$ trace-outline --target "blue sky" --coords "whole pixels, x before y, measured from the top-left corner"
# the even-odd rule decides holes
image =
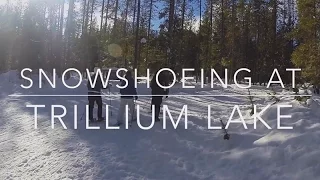
[[[194,25],[194,27],[196,30],[199,24],[199,5],[196,3],[195,3],[191,6],[193,6],[195,14],[196,22]],[[163,23],[163,19],[159,20],[158,17],[158,15],[156,15],[152,21],[153,29],[158,29],[159,26],[162,21]],[[28,4],[26,3],[30,0],[9,0],[11,4],[16,4],[21,2],[23,4]],[[95,12],[95,17],[97,20],[97,22],[100,22],[101,17],[100,9]],[[163,8],[163,2],[157,2],[155,5],[158,7],[157,12]],[[76,10],[81,8],[81,6],[80,2],[76,2],[75,5]],[[66,3],[65,10],[65,16],[67,16],[68,8],[68,3]],[[3,5],[7,3],[7,0],[0,0],[0,5]],[[203,0],[202,4],[202,10],[203,12],[204,8],[205,1]],[[45,0],[38,0],[39,2]],[[109,20],[110,23],[113,23],[111,22],[113,21]],[[68,2],[68,0],[65,1]],[[101,24],[99,23],[98,23],[99,25]]]

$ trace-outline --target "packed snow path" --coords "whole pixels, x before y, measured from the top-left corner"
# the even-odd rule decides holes
[[[175,130],[171,125],[165,131],[162,127],[162,123],[157,123],[153,129],[146,131],[140,130],[136,124],[128,130],[123,129],[114,131],[105,129],[105,124],[101,123],[101,130],[85,130],[85,121],[78,122],[78,130],[73,130],[73,108],[75,104],[79,105],[79,120],[87,101],[87,97],[8,97],[12,94],[58,94],[86,94],[85,86],[80,89],[70,91],[60,88],[53,91],[48,89],[23,91],[20,87],[20,82],[2,78],[0,88],[0,179],[173,179],[177,180],[198,179],[227,180],[298,180],[305,179],[312,180],[320,179],[320,118],[318,100],[317,96],[307,107],[302,105],[288,97],[282,97],[281,103],[293,104],[294,108],[285,111],[293,116],[291,120],[284,121],[284,125],[293,126],[295,130],[269,130],[260,123],[257,130],[253,130],[252,119],[248,114],[248,98],[244,96],[236,97],[186,97],[182,96],[170,97],[164,102],[169,106],[175,121],[183,105],[188,105],[189,110],[188,129],[182,124]],[[228,120],[234,106],[240,104],[249,129],[245,130],[242,125],[230,125],[231,141],[224,141],[222,130],[208,130],[207,115],[208,104],[212,106],[212,117],[215,127],[219,125],[218,119]],[[225,91],[217,85],[216,89],[189,90],[173,89],[171,94],[210,94],[214,95],[239,94],[247,95],[246,90],[241,90],[231,87]],[[67,118],[62,118],[69,129],[65,131],[57,121],[55,130],[51,130],[50,113],[51,104],[60,104],[66,106],[68,111]],[[150,119],[150,97],[140,97],[137,103],[143,107],[141,111],[142,122],[148,126]],[[34,129],[34,117],[32,108],[27,108],[26,104],[44,104],[49,107],[39,109],[39,116],[38,129]],[[276,104],[264,113],[263,117],[273,128],[276,124]],[[118,98],[112,97],[112,122],[117,116]],[[256,97],[256,104],[262,108],[271,102],[267,97]],[[262,87],[253,87],[252,92],[256,94],[266,94]],[[103,102],[109,105],[109,98],[104,96]],[[139,93],[146,94],[148,90],[138,89]]]

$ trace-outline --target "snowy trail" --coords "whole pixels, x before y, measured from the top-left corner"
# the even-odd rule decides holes
[[[122,129],[117,131],[105,130],[103,122],[100,130],[85,130],[85,121],[79,122],[78,130],[73,130],[73,104],[79,104],[78,120],[87,101],[85,97],[9,97],[10,94],[26,93],[13,84],[9,84],[0,86],[0,157],[0,179],[181,179],[246,180],[272,180],[280,179],[285,180],[306,179],[311,180],[320,178],[320,116],[315,109],[320,107],[313,103],[313,107],[305,107],[290,99],[284,99],[283,103],[293,102],[294,108],[287,111],[293,113],[293,119],[284,123],[293,125],[295,129],[291,131],[268,130],[260,123],[257,130],[252,129],[251,118],[244,114],[249,130],[244,130],[242,125],[232,125],[229,130],[231,134],[231,141],[224,141],[222,130],[207,130],[207,105],[212,105],[212,117],[215,127],[219,125],[218,119],[228,120],[234,105],[244,105],[243,109],[249,105],[247,97],[169,97],[164,103],[168,105],[175,120],[183,105],[187,104],[190,112],[187,131],[181,126],[176,130],[169,126],[166,130],[162,130],[162,123],[157,123],[154,128],[148,131],[140,130],[136,124],[129,130]],[[63,119],[69,129],[64,131],[59,123],[56,123],[56,129],[52,130],[50,120],[50,108],[39,109],[39,115],[38,129],[34,129],[33,116],[33,109],[26,108],[26,104],[62,104],[68,108],[67,118]],[[150,101],[149,97],[140,97],[136,104],[141,105],[142,123],[148,126],[150,121],[149,106]],[[196,92],[200,94],[246,94],[246,91],[233,88],[229,90],[223,90],[218,87],[216,90],[204,89]],[[272,125],[276,124],[276,105],[263,115]],[[113,112],[112,121],[116,118],[119,98],[112,98]],[[257,104],[263,107],[270,101],[266,98],[257,98]],[[172,93],[193,94],[193,90],[181,92],[181,89],[173,89]],[[85,94],[85,86],[84,88],[69,93]],[[259,88],[254,88],[253,93],[266,93]],[[46,93],[65,93],[63,89],[59,89],[54,92],[46,91]],[[105,96],[104,103],[109,105],[109,100]],[[35,90],[27,93],[40,93]],[[142,89],[140,93],[148,91]]]

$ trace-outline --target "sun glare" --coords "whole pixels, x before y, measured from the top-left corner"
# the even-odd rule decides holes
[[[26,4],[28,0],[9,0],[9,3],[13,5],[17,5],[15,4],[20,3],[24,5],[25,5],[25,2]],[[0,0],[0,5],[4,5],[8,3],[8,0]]]

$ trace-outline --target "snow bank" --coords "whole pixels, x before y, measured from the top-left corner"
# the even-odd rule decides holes
[[[87,94],[85,79],[79,88],[71,90],[64,87],[61,80],[57,78],[57,88],[53,90],[47,82],[41,90],[37,86],[24,91],[19,85],[24,82],[19,79],[16,70],[0,75],[0,95],[0,179],[182,179],[247,180],[298,180],[302,179],[313,180],[320,180],[320,117],[319,110],[320,98],[316,96],[307,101],[306,105],[298,103],[293,97],[282,97],[280,102],[273,105],[260,116],[274,129],[269,130],[262,123],[258,122],[257,129],[253,129],[253,117],[248,114],[250,106],[247,96],[221,96],[225,95],[248,95],[247,90],[239,89],[232,85],[227,89],[223,89],[218,83],[213,90],[208,85],[204,88],[188,89],[182,89],[181,84],[177,84],[170,90],[170,94],[181,95],[166,99],[165,103],[172,112],[173,118],[177,119],[183,105],[188,105],[190,114],[188,120],[188,130],[183,129],[183,124],[176,129],[171,127],[164,130],[161,123],[157,123],[150,131],[141,131],[135,123],[130,130],[109,131],[105,130],[105,124],[96,124],[102,130],[85,131],[85,121],[80,121],[84,108],[87,103],[87,97],[7,97],[11,94]],[[223,132],[219,130],[208,130],[207,115],[208,104],[212,107],[211,118],[215,127],[220,125],[219,119],[228,120],[235,105],[239,105],[243,114],[249,130],[245,130],[241,124],[231,124],[228,131],[231,135],[230,141],[223,141]],[[58,121],[55,122],[55,130],[51,129],[50,108],[39,108],[38,129],[34,129],[34,122],[33,109],[26,108],[26,104],[44,104],[48,106],[55,104],[62,104],[69,110],[63,120],[69,129],[64,131]],[[139,97],[137,104],[141,106],[141,116],[142,124],[150,125],[150,97]],[[278,104],[292,104],[292,108],[283,109],[280,113],[293,115],[291,119],[283,119],[280,125],[293,127],[293,130],[277,130],[277,108]],[[103,97],[103,103],[111,105],[112,112],[111,121],[114,122],[118,115],[119,97]],[[268,104],[274,103],[266,96],[258,96],[254,99],[260,110]],[[76,103],[78,107],[78,130],[72,129],[74,116],[73,107]],[[261,86],[253,86],[251,90],[252,94],[260,95],[266,95],[267,91]],[[146,88],[146,84],[141,82],[138,89],[139,94],[149,95],[151,90]],[[73,85],[79,83],[79,77],[73,76],[66,83]],[[118,95],[118,90],[113,86],[110,93]],[[211,97],[189,95],[216,95]],[[35,80],[39,78],[35,75],[31,78]],[[282,95],[290,92],[281,91]]]

